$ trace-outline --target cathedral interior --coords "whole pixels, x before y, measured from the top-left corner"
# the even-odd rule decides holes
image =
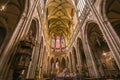
[[[68,77],[72,78],[70,80],[101,80],[109,78],[113,80],[120,80],[120,0],[0,0],[0,80],[68,80],[67,78]],[[77,79],[77,75],[85,79]]]

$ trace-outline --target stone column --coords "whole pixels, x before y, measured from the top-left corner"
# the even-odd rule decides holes
[[[38,66],[39,64],[39,74],[41,78],[41,70],[42,66],[41,66],[42,54],[42,45],[39,53],[40,54],[39,59]]]
[[[72,71],[72,61],[70,53],[71,54],[70,52],[69,54],[69,58],[68,56],[69,60],[69,67],[71,73]]]
[[[75,61],[73,53],[72,52],[72,57],[71,55],[72,60],[72,64],[73,74],[76,70],[74,69],[76,69],[75,65]]]
[[[35,70],[37,66],[37,62],[39,58],[38,54],[39,56],[39,46],[35,46],[34,50],[33,48],[32,57],[32,61],[30,63],[28,70],[27,78],[34,78],[34,76]]]
[[[95,60],[92,53],[87,40],[89,39],[85,38],[86,37],[88,37],[84,35],[84,39],[83,41],[84,45],[83,43],[85,55],[86,56],[86,60],[88,67],[89,73],[91,77],[99,77],[98,70],[97,71]]]
[[[77,60],[78,62],[77,67],[80,71],[80,67],[82,63],[81,60],[81,54],[79,46],[81,46],[83,45],[79,45],[77,42],[77,52],[76,50],[77,54]]]
[[[14,53],[12,52],[15,52],[10,50],[14,49],[17,43],[21,38],[22,40],[21,33],[24,34],[25,34],[25,31],[22,30],[25,30],[25,25],[26,25],[26,28],[29,23],[25,23],[30,21],[28,20],[31,20],[31,17],[32,15],[31,11],[34,12],[34,8],[36,7],[38,2],[40,1],[38,0],[36,0],[33,4],[32,8],[33,7],[35,7],[31,9],[29,13],[28,11],[29,14],[31,14],[31,15],[26,15],[28,16],[26,17],[22,15],[22,16],[18,24],[17,25],[17,26],[9,42],[8,43],[8,44],[3,52],[3,54],[0,59],[0,80],[4,80],[5,79],[4,76],[6,74],[6,70],[8,66],[9,68],[8,63],[10,59],[11,54],[13,57],[14,55]],[[22,24],[26,24],[24,25]]]
[[[14,55],[16,51],[16,48],[18,47],[12,47],[16,45],[15,41],[16,43],[16,36],[18,36],[18,35],[21,30],[21,28],[20,27],[25,18],[25,17],[26,16],[22,15],[20,21],[17,26],[14,32],[13,31],[13,36],[12,34],[11,38],[5,48],[1,56],[0,61],[0,66],[1,64],[0,69],[0,80],[5,80],[5,76],[6,76],[8,71],[11,64],[10,64],[13,59]],[[13,51],[13,49],[14,49],[14,50]],[[8,64],[8,62],[9,62],[9,63]]]
[[[86,62],[88,69],[90,77],[99,77],[99,73],[97,69],[97,67],[95,61],[94,56],[91,50],[90,46],[88,42],[87,32],[87,28],[85,28],[89,26],[85,26],[84,26],[82,31],[81,29],[82,34],[81,32],[81,38],[83,47],[84,53],[86,57]],[[83,23],[87,24],[86,23],[87,21]],[[87,4],[87,3],[86,2],[86,4]]]
[[[40,70],[41,68],[40,73],[41,74],[40,77],[42,75],[42,71],[43,65],[42,66],[43,62],[44,52],[44,47],[42,45],[41,53],[40,66]]]
[[[112,26],[111,24],[110,26],[110,23],[108,21],[104,20],[103,19],[99,13],[98,12],[94,5],[88,0],[87,1],[88,5],[90,6],[91,10],[95,16],[99,25],[99,27],[103,34],[105,39],[106,39],[106,41],[109,47],[116,62],[120,70],[120,39],[119,38],[115,32]]]

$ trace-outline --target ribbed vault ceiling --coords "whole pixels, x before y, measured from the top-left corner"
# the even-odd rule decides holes
[[[25,1],[27,0],[0,0],[0,10],[2,5],[3,6],[6,8],[2,11],[0,11],[0,26],[5,26],[5,24],[8,29],[9,30],[14,30],[15,27],[20,18],[23,11],[24,11],[25,5]]]
[[[50,37],[55,36],[62,36],[68,41],[70,38],[71,33],[72,35],[73,27],[73,20],[74,12],[75,12],[73,7],[71,3],[69,2],[70,0],[69,1],[65,0],[52,0],[48,2],[46,8],[46,20],[48,32],[48,34]]]

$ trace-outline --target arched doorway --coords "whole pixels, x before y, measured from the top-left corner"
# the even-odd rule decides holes
[[[112,54],[111,53],[110,48],[109,50],[108,44],[107,44],[105,39],[104,38],[102,33],[99,28],[99,26],[95,23],[89,23],[88,26],[87,31],[87,35],[88,41],[91,51],[92,55],[93,55],[96,66],[101,77],[102,76],[108,76],[106,77],[111,76],[116,76],[118,72],[118,66],[117,66]]]
[[[105,12],[106,16],[110,22],[113,27],[115,31],[119,37],[120,39],[120,1],[118,0],[105,0],[105,5],[103,9],[105,8]]]
[[[64,57],[63,57],[61,61],[61,66],[62,70],[66,68],[66,61]]]
[[[88,69],[86,61],[86,57],[84,52],[82,42],[80,38],[77,39],[78,48],[80,56],[80,65],[78,66],[78,70],[80,70],[80,73],[84,76],[86,77],[89,76],[88,73]]]

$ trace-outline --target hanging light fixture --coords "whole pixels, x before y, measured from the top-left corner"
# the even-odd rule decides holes
[[[4,11],[6,8],[6,7],[10,0],[6,0],[8,1],[2,5],[0,5],[0,11]]]
[[[0,7],[0,11],[4,11],[6,7],[7,6],[3,5]]]

